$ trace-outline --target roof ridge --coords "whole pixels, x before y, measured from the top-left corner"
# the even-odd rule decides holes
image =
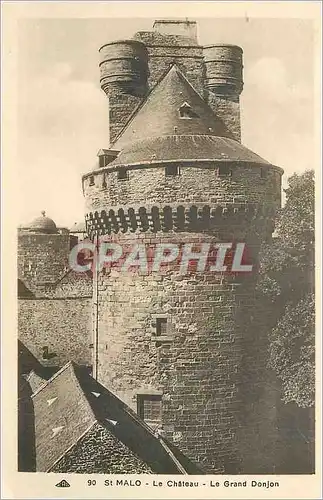
[[[49,379],[36,390],[31,396],[31,398],[32,398],[38,394],[54,380],[70,367],[72,368],[72,371],[73,377],[76,383],[78,388],[80,391],[84,396],[86,400],[87,405],[89,408],[91,413],[94,418],[94,420],[97,420],[95,414],[81,385],[75,372],[75,368],[76,364],[74,361],[70,360],[59,370]]]
[[[198,135],[208,135],[231,138],[232,134],[223,121],[212,109],[202,94],[198,92],[189,79],[177,65],[173,63],[133,112],[114,141],[112,147],[122,152],[126,144],[134,142],[147,134],[158,137],[175,133],[174,135],[181,136],[186,133],[194,132]],[[184,102],[194,109],[194,116],[184,116],[180,109]],[[190,118],[189,121],[183,118]]]
[[[192,89],[201,99],[209,108],[212,113],[214,114],[213,110],[212,109],[205,100],[203,96],[197,91],[193,85],[187,78],[177,65],[176,66],[176,62],[174,65],[180,77],[182,77],[184,80]]]
[[[135,108],[129,116],[121,130],[120,130],[112,143],[108,149],[112,149],[114,145],[122,135],[125,130],[132,121],[143,106],[147,101],[148,98],[155,89],[162,81],[171,70],[175,65],[176,67],[176,63],[173,63],[172,66],[166,69],[157,81],[147,93],[146,95],[142,100]]]
[[[63,367],[56,372],[55,373],[55,374],[43,384],[31,395],[31,399],[32,398],[38,394],[40,392],[56,378],[68,368],[72,363],[72,361],[68,361]]]
[[[95,413],[87,397],[85,392],[82,387],[76,373],[75,367],[78,367],[78,365],[72,361],[71,362],[73,377],[75,380],[78,388],[80,392],[81,392],[85,399],[88,407],[94,419],[94,421],[97,421],[97,418]]]

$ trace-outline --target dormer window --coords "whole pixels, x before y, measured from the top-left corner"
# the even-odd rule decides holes
[[[179,115],[181,119],[190,119],[197,118],[198,116],[198,115],[187,102],[185,102],[180,106],[179,111]]]
[[[116,159],[119,153],[119,151],[110,149],[111,150],[105,149],[100,149],[97,155],[99,159],[99,168],[104,168],[109,164],[115,159]]]
[[[100,156],[99,157],[99,168],[103,168],[108,164],[107,157],[108,156],[102,155]]]

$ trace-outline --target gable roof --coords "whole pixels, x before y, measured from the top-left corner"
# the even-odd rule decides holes
[[[141,165],[146,163],[153,164],[178,161],[183,162],[246,162],[250,164],[270,166],[271,164],[235,140],[232,134],[222,120],[215,114],[206,101],[193,87],[178,67],[174,64],[154,87],[143,101],[135,110],[115,141],[112,147],[120,152],[117,158],[108,165],[107,169],[113,169],[119,166]]]
[[[35,439],[36,461],[36,471],[46,472],[64,453],[68,449],[94,424],[96,420],[93,412],[79,385],[74,371],[72,362],[69,362],[31,396],[33,401],[35,418]]]
[[[157,137],[171,135],[175,133],[178,135],[199,135],[204,134],[225,137],[232,137],[232,135],[225,125],[222,120],[215,115],[210,107],[206,102],[193,87],[178,67],[174,64],[157,84],[153,88],[146,98],[136,110],[117,138],[113,145],[113,149],[121,150],[125,144],[132,143],[145,137]],[[192,110],[197,116],[191,119],[182,119],[179,112],[181,106],[185,104],[190,106]]]
[[[168,445],[155,436],[152,431],[131,409],[104,387],[93,379],[84,369],[70,361],[31,396],[33,401],[35,418],[36,471],[49,471],[79,442],[98,421],[105,429],[109,433],[152,469],[155,473],[186,473],[187,459],[185,457],[185,467],[181,464],[181,460],[175,457],[174,451],[169,449]],[[200,473],[196,467],[191,463],[196,473]]]

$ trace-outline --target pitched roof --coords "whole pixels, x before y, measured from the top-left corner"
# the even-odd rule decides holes
[[[44,369],[42,365],[21,340],[18,339],[18,368],[20,374],[28,374],[33,371],[41,376],[44,374]]]
[[[34,406],[35,424],[36,471],[46,472],[64,453],[68,449],[94,424],[96,420],[93,412],[87,400],[82,391],[75,374],[73,364],[70,362],[35,392],[32,396]]]
[[[25,380],[29,385],[32,392],[33,393],[37,391],[46,381],[46,378],[45,378],[33,370],[27,375],[27,376]]]
[[[174,451],[154,435],[149,427],[126,405],[109,391],[93,379],[84,369],[70,362],[58,372],[32,395],[35,417],[36,471],[48,471],[75,446],[78,441],[98,422],[114,437],[151,468],[155,473],[185,473],[187,458],[185,458],[185,468],[181,464],[181,460],[175,457]],[[191,465],[198,474],[198,469]]]
[[[205,100],[193,87],[176,65],[173,65],[151,91],[146,98],[135,110],[113,145],[114,150],[120,150],[120,155],[106,167],[112,169],[117,166],[170,161],[208,161],[245,162],[261,165],[270,165],[269,163],[234,139],[232,134],[224,123],[213,111]]]
[[[146,137],[153,137],[168,136],[176,133],[176,135],[199,135],[204,134],[225,137],[232,137],[232,135],[225,125],[222,120],[215,116],[212,110],[209,106],[193,87],[176,65],[173,65],[147,96],[140,106],[135,111],[130,120],[126,125],[113,145],[113,149],[120,150],[127,144]],[[180,108],[184,104],[189,105],[196,116],[193,118],[182,118],[180,115]]]

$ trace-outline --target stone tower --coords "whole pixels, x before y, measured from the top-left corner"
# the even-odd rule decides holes
[[[53,220],[45,215],[44,210],[41,215],[28,224],[19,227],[18,232],[18,271],[19,277],[28,285],[42,287],[53,284],[66,273],[69,267],[68,260],[69,253],[72,247],[77,244],[77,237],[71,235],[66,228],[58,228]]]
[[[107,241],[117,242],[125,248],[136,241],[153,248],[159,243],[194,243],[246,242],[249,260],[254,270],[250,275],[194,270],[184,275],[176,269],[164,269],[160,272],[123,273],[112,268],[101,272],[98,279],[97,318],[98,352],[98,379],[134,409],[151,425],[156,427],[207,472],[245,473],[272,472],[271,447],[275,439],[275,404],[266,369],[266,333],[257,310],[255,287],[259,245],[272,236],[274,214],[280,203],[282,171],[241,145],[239,96],[242,90],[242,51],[239,47],[220,44],[204,47],[198,45],[195,21],[159,21],[155,23],[153,31],[137,33],[132,39],[108,44],[101,48],[101,87],[109,97],[111,147],[100,150],[98,167],[82,177],[87,207],[86,222],[89,235],[103,235]]]

